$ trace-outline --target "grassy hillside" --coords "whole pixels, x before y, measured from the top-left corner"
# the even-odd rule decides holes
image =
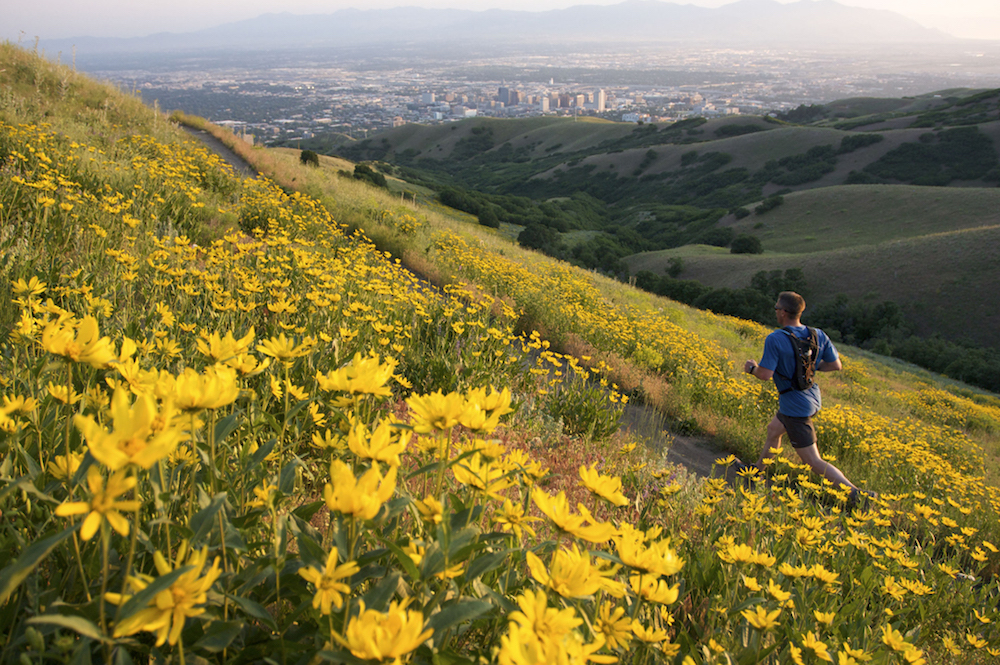
[[[744,288],[756,272],[802,268],[809,288],[810,302],[817,306],[842,293],[856,299],[892,300],[900,304],[925,336],[936,332],[952,339],[966,338],[990,347],[1000,346],[995,301],[991,294],[996,293],[997,260],[994,250],[1000,221],[1000,189],[960,189],[871,186],[850,186],[795,193],[784,198],[786,203],[763,216],[753,215],[738,221],[731,216],[722,221],[739,233],[760,237],[765,253],[735,255],[723,248],[695,246],[635,255],[626,259],[633,274],[645,269],[661,275],[669,268],[671,259],[681,258],[685,269],[677,276],[717,287]],[[969,316],[955,317],[956,308]],[[981,321],[982,325],[968,325],[968,320]]]
[[[881,492],[868,502],[850,504],[848,493],[806,473],[785,450],[764,480],[694,479],[616,428],[623,400],[641,401],[690,431],[707,433],[747,458],[755,453],[777,402],[772,388],[738,371],[743,359],[758,354],[767,330],[753,323],[699,312],[519,248],[495,234],[338,175],[334,164],[303,168],[294,155],[252,148],[218,127],[210,129],[248,157],[268,179],[242,179],[150,109],[10,45],[0,46],[0,85],[19,92],[0,107],[0,213],[3,225],[0,314],[0,608],[2,661],[354,662],[799,662],[806,659],[987,664],[1000,652],[1000,489],[1000,399],[843,348],[845,370],[823,379],[825,407],[817,422],[824,452],[858,482]],[[416,280],[403,264],[433,279],[437,289]]]

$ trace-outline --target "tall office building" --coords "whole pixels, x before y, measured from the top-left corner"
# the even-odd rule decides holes
[[[606,106],[607,102],[605,90],[599,89],[596,94],[595,99],[595,107],[597,112],[602,112],[606,110]]]

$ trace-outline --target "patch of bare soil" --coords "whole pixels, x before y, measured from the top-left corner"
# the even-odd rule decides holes
[[[667,421],[663,416],[652,409],[640,404],[628,404],[623,415],[622,428],[629,430],[632,434],[645,441],[646,445],[656,449],[667,449],[666,461],[683,466],[696,475],[703,477],[719,475],[722,469],[713,469],[716,460],[729,454],[726,450],[716,445],[710,437],[671,432]]]

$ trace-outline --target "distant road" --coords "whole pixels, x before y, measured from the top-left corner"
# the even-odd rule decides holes
[[[251,165],[230,149],[221,141],[206,131],[182,125],[183,129],[192,136],[203,142],[208,148],[220,156],[236,170],[241,175],[248,177],[256,177],[260,174]]]

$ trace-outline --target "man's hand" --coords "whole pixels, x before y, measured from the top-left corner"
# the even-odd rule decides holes
[[[744,367],[744,371],[751,374],[756,378],[762,381],[770,380],[773,375],[773,370],[769,370],[761,367],[753,360],[746,360]]]

